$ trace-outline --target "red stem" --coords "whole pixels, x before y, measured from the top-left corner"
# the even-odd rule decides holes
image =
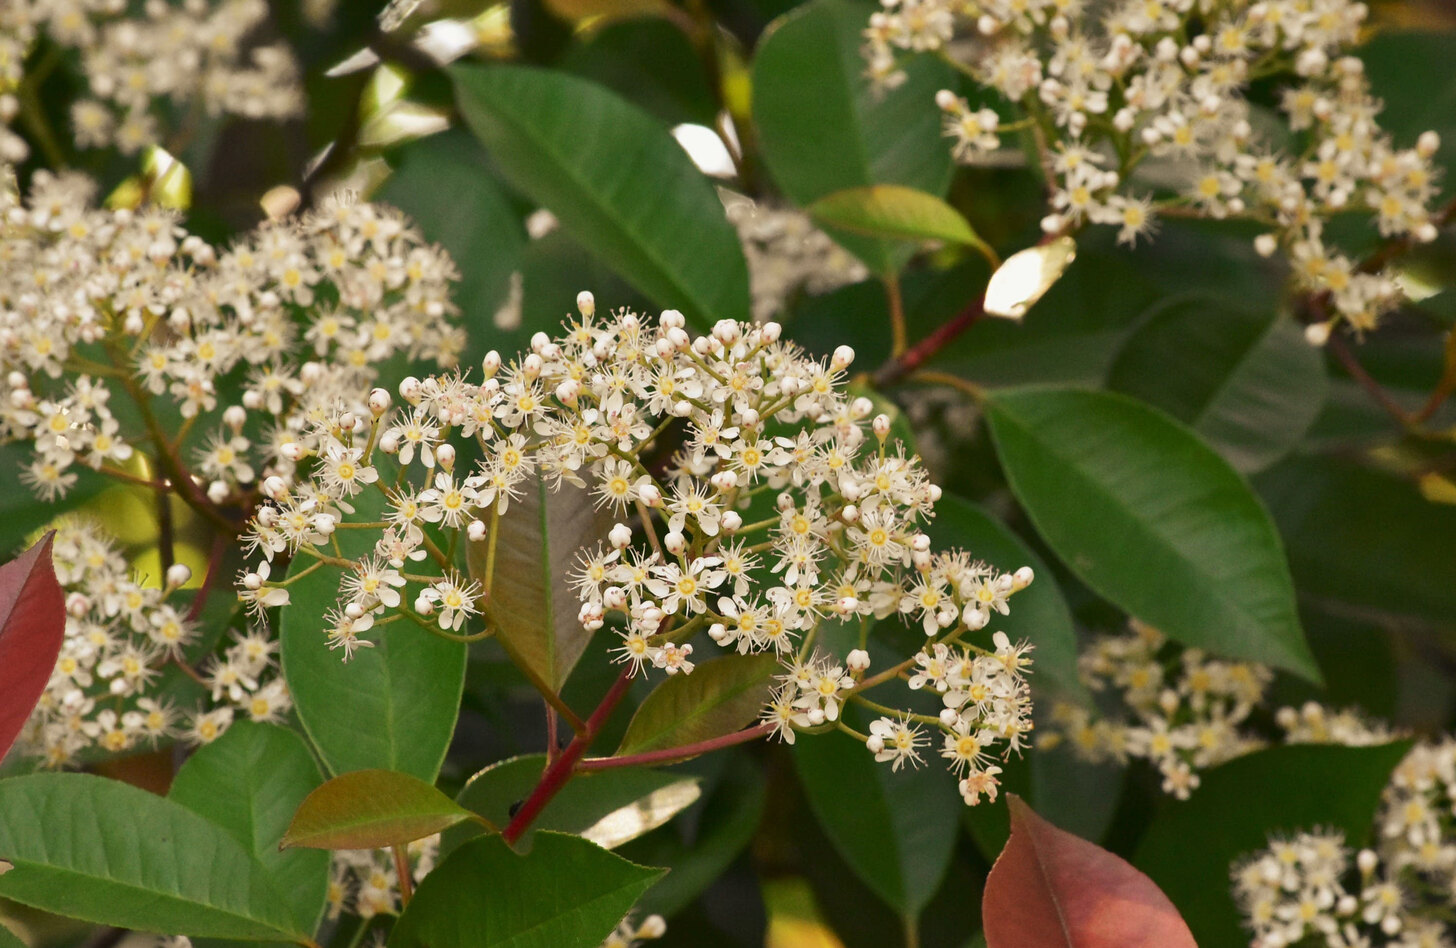
[[[502,833],[503,840],[513,845],[524,833],[554,797],[570,779],[578,762],[598,735],[602,726],[630,688],[632,677],[630,664],[622,672],[585,723],[584,727],[554,761],[548,765],[538,783]]]
[[[215,584],[228,548],[228,539],[220,533],[215,535],[205,574],[186,615],[186,620],[190,622],[198,619]]]
[[[580,773],[629,766],[681,761],[710,752],[753,740],[771,733],[774,725],[766,723],[715,738],[671,748],[618,757],[599,758],[581,761],[576,768]]]
[[[917,369],[984,316],[984,294],[975,299],[953,318],[939,327],[900,355],[886,362],[872,377],[872,385],[878,389],[896,383]]]

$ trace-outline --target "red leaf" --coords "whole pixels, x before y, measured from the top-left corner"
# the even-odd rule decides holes
[[[1191,933],[1174,906],[1152,880],[1119,857],[1042,819],[1018,796],[1008,795],[1012,834],[988,877],[983,896],[983,922],[988,948],[1197,948]]]
[[[30,715],[51,677],[63,642],[66,618],[63,593],[56,579],[51,558],[53,532],[48,535],[14,560],[0,567],[0,759],[8,752]]]

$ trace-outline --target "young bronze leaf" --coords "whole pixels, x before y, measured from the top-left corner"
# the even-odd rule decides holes
[[[423,838],[475,817],[435,787],[405,773],[382,770],[364,770],[343,774],[324,783],[303,800],[280,844],[280,848],[299,847],[352,850],[382,848]]]
[[[11,562],[0,567],[0,759],[8,752],[44,690],[54,669],[64,636],[65,622],[64,596],[53,571],[51,556],[52,532]]]
[[[1192,935],[1172,903],[1148,877],[1119,857],[1042,819],[1018,796],[1008,795],[1012,829],[1010,839],[989,874],[983,896],[983,925],[989,948],[1196,948]]]

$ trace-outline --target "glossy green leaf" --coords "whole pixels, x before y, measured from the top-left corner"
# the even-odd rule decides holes
[[[231,833],[272,877],[302,931],[312,931],[317,925],[325,906],[330,858],[324,853],[280,851],[280,841],[298,804],[323,781],[317,764],[301,738],[294,732],[277,725],[237,721],[216,741],[199,748],[178,771],[167,797],[202,816]]]
[[[906,81],[893,89],[875,88],[866,74],[862,33],[874,6],[843,0],[812,0],[773,22],[760,41],[754,61],[752,111],[763,157],[776,183],[789,198],[805,208],[832,192],[881,184],[899,184],[938,196],[948,187],[952,168],[949,146],[942,136],[940,112],[934,102],[935,93],[956,81],[948,66],[928,56],[905,63]],[[833,237],[880,275],[896,272],[910,250],[904,243],[832,229]]]
[[[688,122],[713,127],[719,107],[701,59],[686,33],[676,24],[662,17],[640,17],[607,24],[599,29],[581,34],[563,56],[557,68],[596,81],[637,104],[670,126]]]
[[[1007,573],[1023,566],[1031,566],[1035,575],[1032,585],[1012,596],[1009,616],[994,615],[991,629],[1004,631],[1015,640],[1026,638],[1034,645],[1032,682],[1035,689],[1045,685],[1063,697],[1078,700],[1087,696],[1077,674],[1077,644],[1071,615],[1052,571],[1023,541],[981,507],[947,492],[935,506],[936,517],[927,528],[936,549],[959,548]]]
[[[954,776],[933,762],[919,769],[906,766],[896,773],[888,763],[877,763],[861,742],[836,731],[813,735],[801,735],[794,745],[793,758],[811,808],[835,848],[863,882],[902,916],[913,917],[931,900],[949,866],[955,842],[957,822],[964,803],[956,790]]]
[[[405,772],[431,783],[436,777],[453,734],[463,687],[468,646],[437,637],[409,623],[386,625],[366,635],[375,645],[359,649],[347,664],[341,652],[327,648],[325,612],[335,608],[341,571],[327,565],[290,585],[291,603],[281,609],[281,663],[301,723],[331,774],[375,768]],[[345,556],[365,555],[372,546],[367,531],[345,530],[338,536]],[[362,517],[377,514],[383,507],[377,491],[363,493],[354,501]],[[298,557],[289,572],[305,568],[307,557]]]
[[[539,477],[524,484],[522,495],[500,519],[495,544],[494,577],[488,577],[490,540],[470,542],[467,553],[470,574],[489,590],[489,614],[496,639],[523,672],[552,691],[559,692],[592,637],[577,618],[580,602],[568,581],[581,550],[603,539],[614,521],[608,510],[596,508],[587,489],[564,483],[556,490]]]
[[[178,803],[116,781],[86,774],[46,773],[0,780],[0,856],[15,866],[0,876],[0,896],[54,913],[101,924],[160,933],[210,937],[295,941],[313,934],[299,925],[282,890],[267,871],[228,830],[212,823]]]
[[[1149,825],[1132,861],[1158,884],[1180,910],[1201,946],[1247,944],[1228,882],[1230,868],[1240,857],[1267,847],[1271,837],[1326,827],[1344,831],[1348,844],[1357,848],[1368,842],[1380,794],[1392,770],[1410,747],[1409,741],[1378,746],[1356,748],[1325,745],[1287,745],[1259,751],[1205,772],[1200,786],[1188,801],[1166,800]]]
[[[689,675],[678,675],[667,678],[648,695],[632,718],[617,754],[624,755],[688,745],[732,733],[752,724],[768,698],[772,676],[779,665],[776,655],[729,655],[703,662]]]
[[[1129,339],[1111,369],[1108,385],[1162,409],[1197,431],[1239,471],[1258,472],[1289,452],[1302,438],[1323,408],[1328,386],[1322,354],[1306,342],[1298,323],[1277,313],[1243,310],[1222,299],[1195,296],[1158,305]]]
[[[622,854],[638,863],[668,867],[669,873],[649,890],[638,905],[641,912],[674,916],[718,880],[752,840],[761,823],[767,796],[765,780],[759,767],[745,754],[731,755],[722,778],[702,804],[699,815],[690,814],[673,825],[681,832],[666,830],[648,835],[627,845]]]
[[[1456,164],[1456,80],[1450,68],[1451,36],[1450,31],[1432,30],[1379,31],[1357,51],[1365,63],[1373,94],[1383,102],[1380,125],[1391,131],[1399,148],[1413,147],[1422,131],[1435,130],[1440,136],[1441,146],[1434,159],[1436,168],[1449,168]]]
[[[519,268],[526,237],[523,224],[509,202],[480,144],[465,132],[458,130],[422,139],[401,149],[399,165],[375,197],[404,211],[428,239],[442,244],[452,257],[461,277],[451,297],[461,308],[461,319],[474,343],[491,340],[491,346],[501,346],[495,339],[493,315],[506,299],[512,273]],[[479,357],[467,360],[478,364]]]
[[[389,948],[597,948],[661,872],[631,863],[581,838],[553,832],[538,832],[528,855],[516,854],[498,835],[465,842],[424,879],[390,935]]]
[[[916,189],[900,185],[883,184],[832,192],[814,201],[807,209],[819,224],[863,235],[917,241],[934,240],[967,245],[980,245],[981,241],[963,215],[939,197]]]
[[[1456,584],[1452,575],[1452,538],[1456,536],[1456,507],[1428,502],[1411,481],[1343,459],[1295,456],[1264,472],[1254,481],[1280,528],[1299,591],[1342,613],[1385,623],[1420,623],[1448,637],[1456,633]]]
[[[698,800],[701,792],[696,778],[688,775],[631,767],[580,774],[565,785],[538,816],[531,831],[552,830],[578,835],[611,850],[656,828]],[[456,798],[460,804],[502,828],[509,822],[513,807],[528,796],[545,770],[545,755],[535,754],[516,757],[493,764],[473,776]],[[482,832],[476,825],[461,825],[447,832],[442,842],[442,853],[448,852],[465,840]]]
[[[27,948],[27,946],[2,923],[0,923],[0,948]]]
[[[747,319],[749,308],[747,267],[737,238],[712,187],[663,127],[643,111],[599,85],[572,76],[528,67],[493,65],[452,67],[461,114],[510,182],[530,198],[553,212],[566,230],[661,305],[681,309],[692,321],[705,326],[721,318]]]
[[[336,776],[317,788],[298,806],[279,845],[283,848],[302,847],[330,850],[380,849],[429,836],[472,818],[472,814],[433,786],[407,774],[376,769],[350,772]]]
[[[1038,530],[1067,566],[1095,592],[1175,639],[1225,656],[1264,662],[1317,680],[1318,670],[1304,640],[1296,609],[1293,585],[1273,521],[1247,484],[1221,457],[1179,422],[1124,395],[1075,389],[1033,388],[994,392],[986,402],[987,419],[1009,483]]]

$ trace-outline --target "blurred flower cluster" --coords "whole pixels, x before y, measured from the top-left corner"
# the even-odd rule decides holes
[[[112,147],[128,154],[160,141],[158,119],[194,113],[192,118],[228,114],[254,119],[282,119],[300,115],[305,104],[297,65],[286,45],[254,43],[252,38],[269,15],[266,0],[151,0],[139,5],[116,0],[9,0],[0,11],[0,119],[8,124],[24,105],[16,91],[27,78],[24,63],[42,45],[45,58],[35,68],[40,82],[63,54],[77,53],[89,94],[72,105],[72,139],[78,147]],[[0,159],[17,163],[27,156],[27,145],[10,130],[0,125]]]
[[[616,523],[583,548],[569,578],[579,602],[578,621],[590,633],[608,625],[620,641],[612,653],[632,673],[690,674],[698,632],[726,651],[777,654],[786,667],[785,681],[764,715],[785,740],[797,729],[836,724],[844,700],[920,665],[919,685],[934,683],[946,710],[923,721],[941,730],[967,799],[995,791],[986,753],[998,740],[1018,749],[1030,725],[1024,673],[1027,647],[999,637],[995,650],[949,651],[962,635],[982,629],[1031,578],[1030,570],[1002,574],[960,553],[933,553],[922,528],[941,492],[890,439],[890,419],[846,390],[847,346],[820,361],[780,338],[780,325],[721,321],[706,336],[690,337],[682,314],[668,310],[654,323],[626,310],[599,317],[591,293],[581,294],[579,317],[555,340],[538,332],[527,354],[508,363],[489,352],[480,383],[459,372],[400,383],[401,406],[382,388],[368,394],[368,413],[339,406],[316,416],[281,453],[310,464],[306,481],[271,478],[244,541],[264,562],[242,577],[243,597],[260,610],[288,602],[291,579],[270,576],[279,555],[343,569],[340,600],[329,618],[329,642],[348,659],[378,626],[404,618],[451,637],[491,608],[497,539],[512,503],[544,482],[559,504],[594,505]],[[862,678],[870,662],[862,647],[841,663],[815,655],[816,637],[824,619],[863,621],[897,614],[924,630],[930,650],[875,679]],[[913,715],[890,721],[905,731],[861,737],[881,759],[916,760],[923,738]],[[340,529],[374,531],[373,549],[361,558],[341,558],[329,539]],[[451,555],[462,535],[484,552],[471,576],[461,576]],[[678,453],[652,461],[656,440],[671,426],[683,440]]]
[[[1365,4],[1347,0],[1128,0],[1106,5],[1044,0],[884,0],[865,33],[872,73],[895,82],[900,54],[933,50],[1001,96],[1018,116],[1007,123],[998,112],[945,90],[938,97],[956,158],[966,161],[1001,146],[1003,135],[1026,130],[1032,135],[1054,193],[1043,228],[1053,234],[1091,223],[1119,227],[1118,241],[1132,243],[1155,230],[1157,215],[1246,217],[1267,227],[1254,246],[1266,257],[1282,248],[1292,262],[1297,286],[1318,299],[1321,309],[1309,335],[1318,344],[1339,321],[1358,332],[1369,329],[1400,300],[1400,290],[1388,271],[1365,272],[1326,238],[1325,222],[1340,212],[1364,212],[1381,236],[1430,242],[1438,231],[1430,208],[1437,186],[1431,159],[1440,143],[1432,131],[1402,149],[1379,125],[1380,102],[1373,98],[1361,61],[1350,53],[1367,13]],[[1249,101],[1251,83],[1279,79],[1278,112]]]
[[[814,224],[804,211],[720,190],[728,220],[735,226],[748,265],[754,320],[762,322],[782,315],[797,293],[822,294],[865,279],[870,275],[864,265]]]
[[[1301,833],[1288,840],[1271,840],[1270,849],[1252,855],[1233,869],[1234,889],[1257,948],[1283,948],[1297,944],[1342,948],[1355,945],[1395,948],[1450,948],[1454,943],[1450,911],[1456,884],[1456,739],[1419,743],[1397,767],[1382,794],[1374,848],[1360,850],[1352,866],[1346,840],[1341,832]]]
[[[447,292],[456,270],[444,251],[426,244],[396,211],[343,199],[301,218],[266,223],[230,247],[219,249],[185,232],[175,214],[164,209],[106,210],[93,207],[94,184],[82,175],[36,173],[28,199],[0,198],[5,217],[0,226],[0,364],[8,389],[0,407],[0,440],[32,443],[35,457],[19,477],[48,501],[67,493],[82,465],[132,482],[158,471],[182,499],[199,508],[249,504],[253,482],[269,475],[291,476],[293,461],[279,453],[279,445],[297,439],[310,417],[368,389],[382,362],[398,354],[450,364],[463,335],[444,318],[455,311]]]

